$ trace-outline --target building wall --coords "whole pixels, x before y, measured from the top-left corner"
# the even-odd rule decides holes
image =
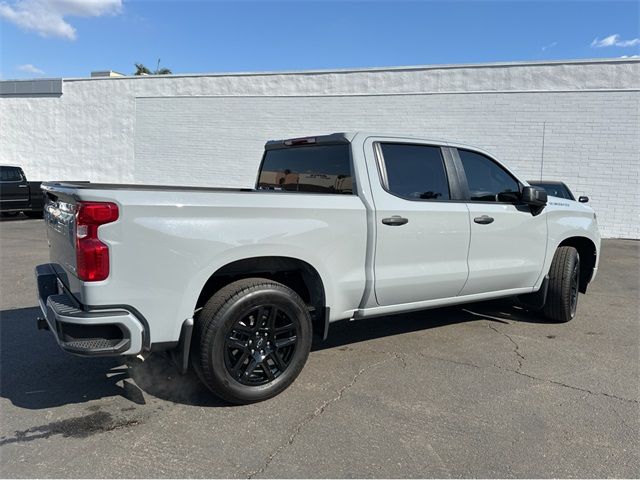
[[[357,71],[87,79],[64,80],[61,95],[0,95],[0,162],[21,165],[32,179],[71,179],[96,181],[252,187],[265,140],[342,131],[365,130],[456,140],[486,148],[527,179],[564,180],[577,195],[588,195],[597,213],[603,236],[640,239],[640,61],[626,60],[604,61],[409,68]],[[3,93],[11,86],[4,82]]]

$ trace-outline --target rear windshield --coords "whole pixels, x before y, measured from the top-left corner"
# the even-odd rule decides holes
[[[350,158],[350,145],[346,144],[334,145],[306,146],[278,149],[266,151],[258,182],[258,188],[292,192],[304,192],[338,194],[353,194],[353,183]]]

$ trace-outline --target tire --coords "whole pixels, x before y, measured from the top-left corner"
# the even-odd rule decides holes
[[[23,212],[28,218],[33,219],[38,219],[43,218],[43,212],[41,211],[25,211]]]
[[[308,359],[312,338],[312,327],[310,315],[304,302],[293,290],[275,281],[259,278],[238,280],[226,286],[213,295],[199,313],[196,320],[191,351],[191,358],[194,369],[205,385],[216,395],[229,403],[238,404],[247,404],[272,398],[283,391],[296,379]]]
[[[544,316],[553,321],[563,323],[570,321],[576,314],[579,293],[580,263],[579,254],[575,248],[568,246],[561,246],[556,251],[550,268],[549,275],[548,290],[545,304],[542,310]]]

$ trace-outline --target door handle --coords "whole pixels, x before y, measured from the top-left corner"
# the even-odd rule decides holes
[[[480,224],[489,224],[493,222],[494,220],[494,218],[487,215],[482,215],[482,216],[474,218],[474,222]]]
[[[396,215],[394,215],[394,216],[382,219],[382,223],[386,225],[393,226],[400,226],[406,224],[409,220],[406,218]]]
[[[23,184],[17,186],[20,188],[25,188],[28,186],[26,185],[21,185]]]

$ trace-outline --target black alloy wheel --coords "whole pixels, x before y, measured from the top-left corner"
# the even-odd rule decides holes
[[[280,376],[289,366],[294,355],[298,337],[298,330],[295,324],[289,316],[275,305],[261,305],[242,318],[236,321],[226,336],[225,347],[225,365],[229,374],[241,384],[255,386],[267,384]]]
[[[308,307],[297,293],[287,286],[269,279],[259,278],[249,278],[233,282],[222,288],[210,298],[196,317],[191,349],[191,363],[201,380],[214,394],[231,403],[240,404],[252,403],[270,398],[285,390],[297,377],[307,360],[311,346],[312,336],[312,324]]]

